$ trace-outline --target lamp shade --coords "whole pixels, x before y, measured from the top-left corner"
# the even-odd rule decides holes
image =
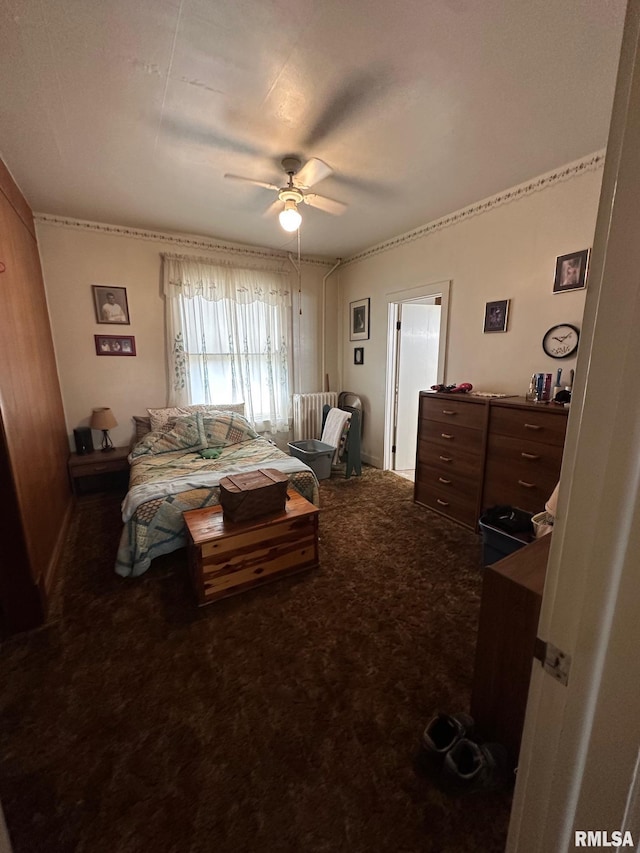
[[[117,422],[110,408],[103,407],[93,409],[90,421],[90,425],[92,429],[101,430],[107,430],[117,426]]]

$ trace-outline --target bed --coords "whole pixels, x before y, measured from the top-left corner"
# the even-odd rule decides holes
[[[219,482],[226,474],[254,470],[263,467],[275,468],[286,473],[292,486],[313,504],[318,504],[318,481],[313,470],[299,459],[289,456],[268,440],[257,435],[245,418],[237,411],[215,411],[210,407],[187,407],[161,423],[150,420],[151,429],[136,442],[129,457],[130,469],[129,489],[122,505],[123,528],[117,554],[115,571],[123,577],[138,577],[146,571],[155,557],[172,552],[186,545],[183,516],[185,511],[219,504]]]

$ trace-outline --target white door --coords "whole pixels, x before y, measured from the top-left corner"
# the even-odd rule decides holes
[[[418,393],[434,384],[444,382],[446,363],[448,312],[451,282],[446,280],[387,293],[388,319],[383,470],[414,470],[415,464]],[[401,365],[399,320],[403,311],[407,333]],[[420,313],[420,306],[433,309],[429,314]],[[396,443],[400,450],[400,458],[396,459]],[[412,306],[418,306],[418,312],[413,312]],[[399,394],[401,410],[399,416],[398,399]]]
[[[402,303],[399,307],[399,317],[397,385],[396,426],[394,444],[396,449],[393,469],[400,471],[415,469],[419,391],[427,389],[437,382],[440,320],[441,307],[431,299],[427,302]]]
[[[561,684],[534,662],[507,849],[512,853],[570,852],[578,847],[576,833],[600,832],[588,846],[621,850],[612,833],[630,832],[633,846],[622,836],[622,849],[638,849],[640,838],[640,592],[638,569],[640,546],[640,389],[636,376],[640,359],[640,220],[638,213],[640,178],[640,0],[630,0],[628,10],[592,254],[580,344],[560,482],[557,521],[553,531],[538,636],[572,657],[567,685]]]

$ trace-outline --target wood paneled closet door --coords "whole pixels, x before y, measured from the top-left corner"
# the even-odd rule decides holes
[[[69,446],[45,293],[32,212],[0,160],[0,466],[2,501],[1,531],[3,554],[0,564],[0,627],[6,634],[38,626],[43,622],[71,506],[71,496],[67,473]]]

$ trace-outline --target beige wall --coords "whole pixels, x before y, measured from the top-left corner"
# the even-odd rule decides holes
[[[73,429],[87,424],[93,407],[110,406],[118,423],[111,433],[115,445],[128,445],[133,433],[132,415],[145,415],[147,407],[163,407],[167,400],[164,335],[164,305],[161,293],[161,252],[175,252],[220,258],[220,252],[209,253],[200,245],[193,250],[173,240],[145,239],[142,231],[131,237],[122,229],[69,223],[59,226],[40,216],[37,221],[37,232],[70,444],[73,450]],[[297,274],[288,261],[294,293],[294,348],[296,352],[295,391],[321,391],[321,326],[322,280],[333,264],[302,264],[302,298],[299,299]],[[114,327],[96,323],[91,288],[93,284],[126,287],[131,325]],[[133,357],[104,357],[95,354],[94,334],[134,335],[137,355]],[[337,376],[337,347],[331,346],[327,354],[328,371],[333,378]],[[329,311],[335,317],[335,290],[327,289]],[[94,446],[100,438],[100,433],[94,433]]]
[[[340,270],[341,301],[340,316],[343,357],[343,387],[362,396],[364,413],[363,458],[382,467],[387,340],[388,293],[449,280],[451,289],[445,383],[471,382],[475,389],[521,395],[527,391],[532,372],[554,372],[562,366],[564,379],[576,359],[555,360],[545,356],[541,344],[543,335],[551,326],[564,321],[581,327],[586,290],[552,294],[556,257],[592,246],[603,169],[574,167],[564,180],[546,178],[536,190],[518,192],[515,200],[489,204],[484,211],[461,218],[455,223],[347,265]],[[371,332],[369,341],[350,343],[347,320],[350,301],[371,297]],[[486,301],[511,299],[508,333],[482,333]],[[353,346],[365,345],[365,366],[353,365]]]
[[[563,370],[565,379],[575,359],[556,361],[545,356],[540,343],[549,326],[565,321],[581,326],[586,291],[552,294],[556,256],[591,247],[602,176],[599,159],[588,158],[588,168],[575,164],[561,171],[563,179],[547,176],[513,193],[510,201],[502,193],[473,215],[453,215],[448,226],[421,229],[425,234],[342,266],[328,278],[326,286],[325,371],[331,390],[349,390],[362,396],[364,407],[363,459],[382,467],[387,346],[387,306],[393,292],[451,280],[451,290],[445,382],[469,381],[479,390],[524,394],[533,372]],[[128,444],[132,434],[131,416],[167,403],[164,343],[164,312],[160,281],[160,251],[207,255],[202,246],[180,245],[178,235],[162,239],[140,236],[149,233],[73,223],[58,225],[41,216],[36,223],[70,442],[74,428],[87,423],[93,406],[111,406],[119,425],[111,434],[116,444]],[[297,277],[292,268],[297,392],[322,390],[322,282],[333,264],[322,264],[303,264],[302,300],[297,295]],[[136,358],[96,357],[93,336],[111,328],[95,323],[91,284],[126,287],[132,325],[119,329],[136,337]],[[365,364],[355,367],[348,329],[349,301],[371,297],[371,338],[364,342]],[[511,299],[508,333],[482,334],[485,302],[500,299]]]

